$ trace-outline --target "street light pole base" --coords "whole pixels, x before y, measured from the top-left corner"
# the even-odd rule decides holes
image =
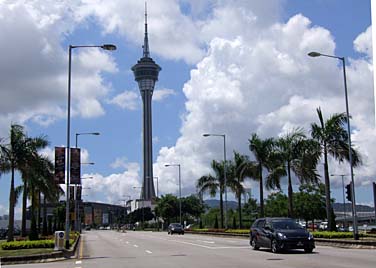
[[[69,249],[69,240],[66,240],[65,247],[68,251]]]

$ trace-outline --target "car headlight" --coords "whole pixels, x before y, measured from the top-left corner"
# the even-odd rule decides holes
[[[313,240],[314,238],[312,234],[310,233],[308,233],[308,240]]]
[[[286,235],[285,235],[282,233],[278,232],[277,234],[280,239],[286,239],[287,238]]]
[[[171,228],[171,230],[175,230],[175,228]]]

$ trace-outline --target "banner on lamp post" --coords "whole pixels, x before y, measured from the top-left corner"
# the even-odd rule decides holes
[[[70,175],[70,183],[73,184],[81,184],[81,175],[80,168],[81,170],[80,152],[80,148],[71,148],[71,156]]]
[[[54,177],[55,183],[60,184],[65,184],[65,147],[55,147],[55,175]]]

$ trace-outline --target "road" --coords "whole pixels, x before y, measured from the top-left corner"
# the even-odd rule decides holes
[[[274,254],[267,250],[254,251],[249,246],[247,239],[237,238],[227,238],[188,234],[171,236],[164,232],[134,232],[120,233],[113,231],[102,230],[104,231],[88,231],[83,234],[83,246],[79,258],[57,262],[40,264],[11,265],[12,268],[24,267],[33,268],[87,268],[101,268],[105,267],[114,268],[122,268],[126,267],[135,268],[142,267],[165,268],[188,267],[193,268],[208,267],[259,267],[268,268],[276,267],[280,268],[285,267],[291,268],[295,267],[304,268],[316,267],[361,268],[376,267],[376,250],[360,249],[345,249],[321,246],[317,246],[313,254],[306,254],[299,250],[295,250],[280,254]]]

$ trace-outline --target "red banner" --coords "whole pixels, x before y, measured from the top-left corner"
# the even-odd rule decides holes
[[[78,148],[71,148],[70,175],[70,183],[73,184],[81,184],[81,168],[80,153],[80,149]]]
[[[56,183],[59,184],[65,184],[65,147],[55,147],[55,174],[54,178]]]

